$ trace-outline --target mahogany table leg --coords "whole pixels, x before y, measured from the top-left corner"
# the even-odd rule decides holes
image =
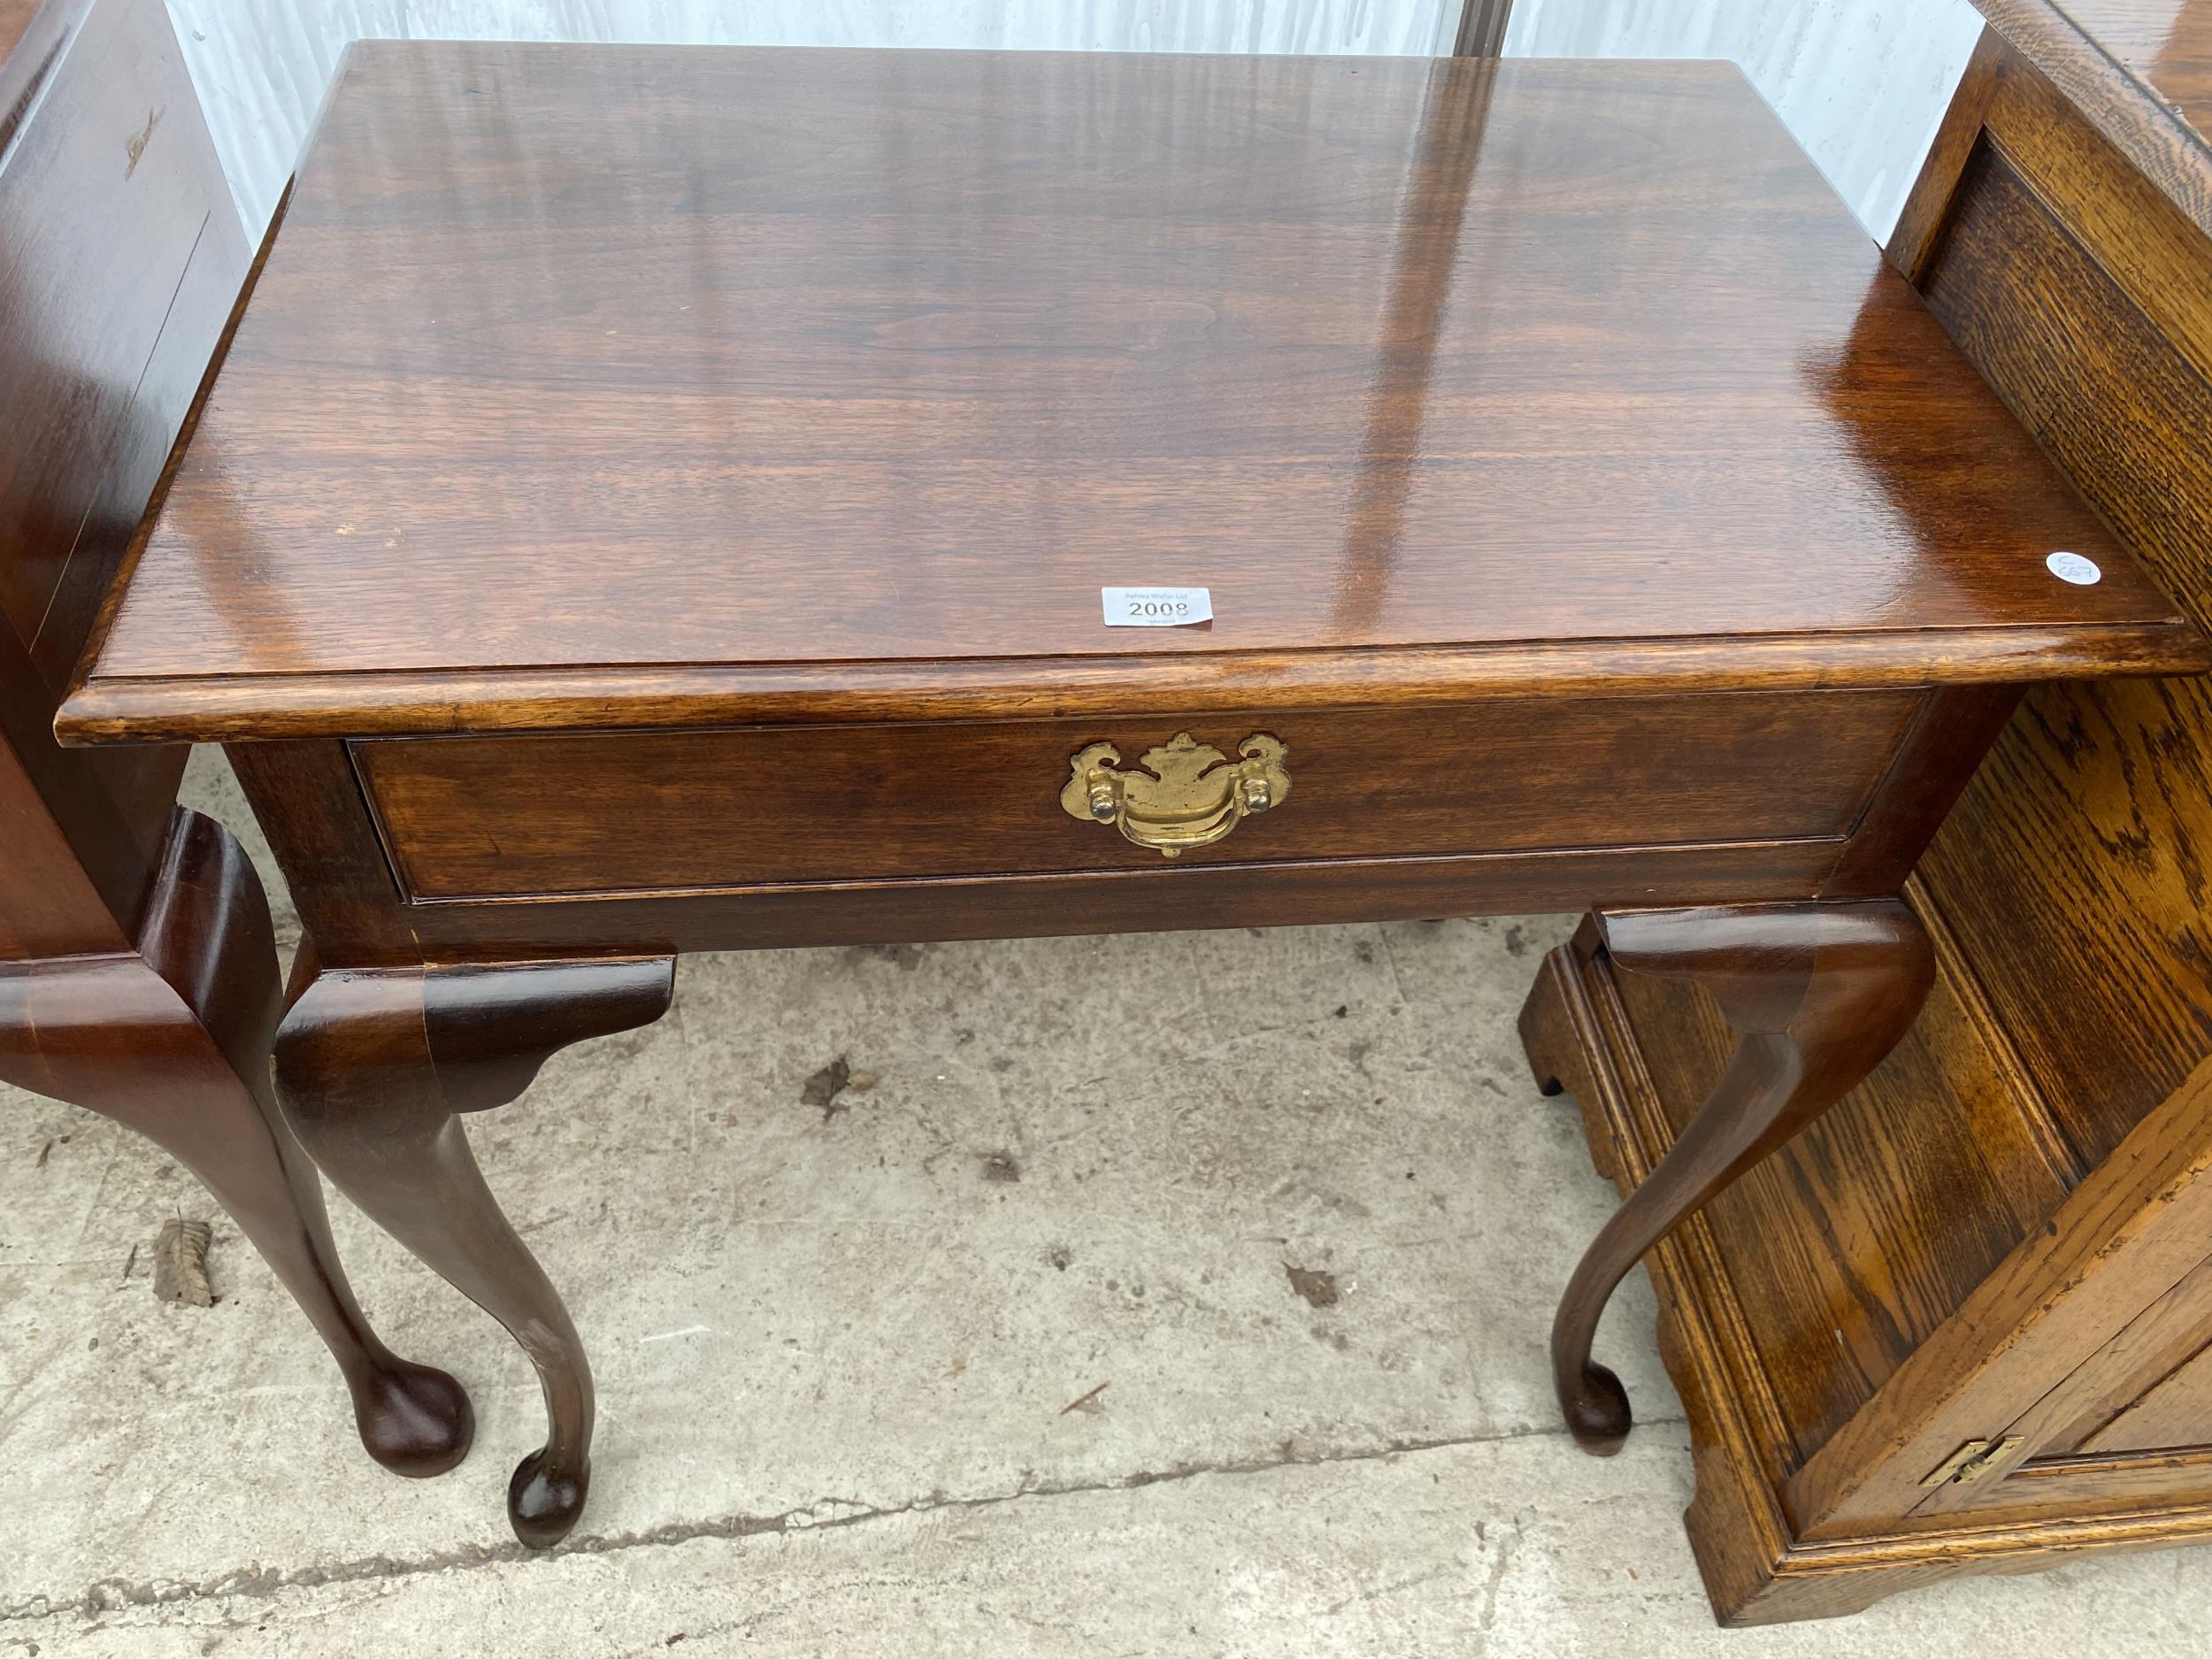
[[[1619,1449],[1633,1421],[1625,1393],[1615,1374],[1590,1359],[1595,1327],[1612,1291],[1647,1250],[1752,1166],[1776,1150],[1864,1078],[1893,1048],[1916,1018],[1932,980],[1933,956],[1918,921],[1901,901],[1615,912],[1596,918],[1609,956],[1622,969],[1686,977],[1709,991],[1741,1041],[1711,1093],[1665,1156],[1603,1226],[1577,1267],[1557,1310],[1550,1339],[1555,1386],[1570,1430],[1584,1449],[1603,1456]]]
[[[592,1379],[580,1340],[557,1291],[506,1219],[482,1179],[455,1114],[503,1105],[521,1094],[549,1054],[577,1041],[649,1024],[667,1010],[672,991],[672,957],[373,970],[321,969],[305,947],[294,970],[291,1002],[274,1044],[278,1089],[303,1141],[324,1171],[367,1214],[510,1331],[538,1369],[549,1420],[548,1443],[518,1465],[509,1486],[509,1519],[524,1544],[545,1548],[573,1527],[588,1494],[593,1413]]]
[[[290,1290],[337,1361],[352,1397],[363,1446],[384,1467],[413,1477],[440,1474],[462,1461],[472,1439],[473,1418],[466,1394],[448,1373],[397,1358],[377,1339],[351,1293],[331,1241],[319,1181],[279,1113],[269,1081],[268,1054],[281,1002],[276,953],[265,898],[243,850],[226,829],[181,808],[173,814],[136,951],[0,963],[0,1076],[23,1088],[91,1109],[154,1140],[206,1185]]]

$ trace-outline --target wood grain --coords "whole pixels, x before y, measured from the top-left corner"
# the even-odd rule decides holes
[[[1960,175],[1980,144],[1988,107],[2003,76],[2010,53],[2000,35],[1983,29],[1932,142],[1920,172],[1900,211],[1886,248],[1887,260],[1909,282],[1919,288],[1927,258],[1947,219]]]
[[[348,1385],[363,1446],[385,1468],[416,1478],[442,1474],[461,1462],[472,1440],[473,1411],[451,1375],[396,1357],[368,1325],[338,1262],[317,1176],[279,1110],[270,1082],[269,1056],[280,1005],[278,968],[269,912],[258,879],[236,839],[212,821],[180,808],[165,841],[147,923],[127,949],[0,963],[0,1078],[16,1087],[92,1110],[151,1139],[199,1179],[260,1252],[322,1336]]]
[[[1992,1003],[2047,1094],[2085,1166],[2095,1164],[2194,1067],[2212,1012],[2204,917],[2205,849],[2212,847],[2212,762],[2200,734],[2212,732],[2212,695],[2195,679],[2046,688],[2032,693],[1929,852],[1924,878],[1979,970]],[[2212,430],[2212,388],[2020,179],[2004,153],[1985,145],[1962,178],[1960,203],[1924,276],[1931,303],[2092,497],[2139,545],[2194,613],[2212,616],[2212,577],[2202,526],[2212,521],[2212,451],[2185,435]],[[2177,271],[2175,286],[2212,309],[2212,255],[2200,249],[2195,269]]]
[[[2151,1388],[2117,1417],[2113,1423],[2084,1443],[2083,1451],[2097,1455],[2203,1445],[2206,1424],[2212,1421],[2212,1348],[2200,1351]]]
[[[1659,1241],[1793,1140],[1886,1057],[1915,1019],[1933,978],[1933,953],[1925,931],[1901,900],[1829,905],[1686,909],[1601,913],[1594,920],[1609,960],[1631,972],[1686,979],[1709,992],[1736,1036],[1727,1064],[1666,1152],[1644,1175],[1587,1248],[1561,1299],[1550,1337],[1555,1388],[1571,1431],[1585,1449],[1616,1452],[1632,1426],[1629,1402],[1616,1375],[1591,1360],[1592,1343],[1604,1304],[1623,1277]],[[1546,1068],[1552,1050],[1540,1018],[1523,1022],[1540,1086],[1555,1094],[1566,1080]]]
[[[1789,1505],[1803,1536],[1814,1538],[1908,1515],[1940,1513],[1985,1498],[2003,1485],[1996,1480],[1923,1488],[1920,1477],[1962,1441],[1997,1428],[2013,1434],[2024,1372],[2032,1402],[2039,1375],[2071,1373],[2122,1333],[2137,1313],[2174,1287],[2205,1261],[2205,1229],[2212,1214],[2212,1063],[2208,1063],[2068,1196],[2046,1228],[2032,1234],[1978,1286],[1950,1319],[1917,1348],[1885,1388],[1791,1479]],[[2023,1463],[2044,1447],[2024,1435],[2008,1463]]]
[[[667,721],[672,691],[731,719],[896,718],[899,696],[960,693],[1003,715],[1096,675],[1102,695],[1258,672],[1286,703],[1326,702],[1355,671],[1434,685],[1486,651],[1551,650],[1585,675],[1639,647],[1659,674],[1800,672],[1841,643],[1921,682],[2201,663],[2201,649],[1973,374],[1739,74],[1720,65],[611,49],[369,42],[349,57],[221,379],[63,730],[74,739],[218,733],[229,738]],[[1095,589],[1133,580],[1209,586],[1211,631],[1104,629]],[[2070,588],[2041,567],[2056,546],[2089,553],[2106,580]]]
[[[1132,716],[1118,721],[789,728],[361,742],[352,753],[406,892],[417,898],[737,887],[896,877],[1158,867],[1161,856],[1061,810],[1070,757],[1090,742],[1113,741],[1128,764],[1185,729],[1226,755],[1255,731],[1287,743],[1293,795],[1218,843],[1185,855],[1190,864],[1841,837],[1851,832],[1922,699],[1909,694],[1841,693],[1460,705],[1418,710],[1220,710]],[[1747,774],[1773,780],[1748,799],[1740,787]]]
[[[207,361],[243,265],[243,241],[165,19],[127,4],[59,4],[40,9],[19,53],[0,67],[0,415],[14,437],[0,455],[0,732],[36,802],[18,807],[65,841],[35,854],[24,840],[19,877],[0,904],[0,956],[127,946],[165,833],[183,753],[62,755],[50,731],[56,700],[84,643],[99,592],[115,571]],[[175,103],[174,117],[130,164],[125,140],[143,129],[149,107]],[[97,900],[81,903],[73,889],[88,881]]]
[[[227,203],[211,204],[203,185],[213,159],[193,112],[183,111],[170,132],[157,124],[134,162],[127,144],[147,128],[149,93],[182,73],[165,30],[148,31],[130,7],[94,7],[70,39],[65,68],[42,88],[40,113],[0,158],[0,289],[15,300],[0,311],[0,357],[13,371],[0,380],[0,416],[13,431],[45,425],[39,443],[10,445],[0,457],[0,517],[16,540],[0,567],[0,612],[35,652],[68,564],[102,565],[95,595],[112,571],[174,435],[175,421],[145,419],[146,408],[177,410],[193,393],[237,285],[242,239]],[[87,282],[81,273],[113,255],[118,221],[132,228],[132,282]],[[82,607],[52,687],[65,685],[92,614]],[[150,365],[164,334],[190,345]],[[184,317],[173,317],[177,299],[190,282]],[[209,277],[190,284],[196,263]]]
[[[1708,1212],[1733,1301],[1756,1354],[1762,1389],[1771,1396],[1778,1478],[1827,1441],[2016,1243],[2058,1202],[2065,1189],[2012,1112],[2003,1058],[1981,1047],[1972,1014],[1947,985],[1939,985],[1915,1028],[1873,1076],[1792,1145],[1717,1200]],[[1612,986],[1640,1070],[1661,1114],[1647,1127],[1647,1142],[1663,1152],[1719,1078],[1733,1040],[1710,998],[1647,976],[1621,974]]]
[[[2032,1416],[2061,1425],[2038,1439],[2054,1447],[2086,1448],[2108,1425],[2212,1341],[2212,1260],[2198,1266],[2147,1308],[2091,1361],[2037,1402]],[[2202,1443],[2201,1430],[2190,1437],[2191,1443]]]
[[[2082,123],[2100,134],[2138,174],[2168,197],[2200,228],[2212,234],[2212,152],[2207,150],[2208,116],[2212,116],[2212,72],[2205,47],[2212,29],[2212,11],[2199,0],[1975,0],[1978,6],[2025,62],[2050,81]]]
[[[1989,142],[2018,178],[2031,182],[2038,205],[2085,251],[2155,330],[2200,373],[2212,363],[2212,323],[2200,283],[2185,276],[2200,265],[2208,235],[2080,117],[2047,77],[2008,53],[2001,56],[1984,122]],[[2163,541],[2129,538],[2132,549],[2170,591],[2186,567]]]
[[[2212,8],[2197,0],[2063,0],[2063,10],[2103,53],[2144,81],[2167,106],[2181,115],[2200,134],[2212,125]]]
[[[1208,657],[1138,651],[1114,658],[973,662],[735,664],[619,670],[460,670],[397,677],[278,675],[235,680],[81,680],[55,719],[56,733],[68,744],[187,741],[258,741],[341,733],[351,736],[557,730],[625,730],[755,723],[1121,716],[1185,705],[1307,708],[1336,705],[1417,708],[1481,700],[1716,692],[2010,686],[2037,679],[2196,672],[2206,661],[2202,637],[2167,623],[2134,627],[1943,630],[1716,640],[1550,641],[1498,646],[1234,653]]]
[[[1632,1099],[1634,1179],[1678,1141],[1691,1167],[1655,1229],[1709,1287],[1743,1273],[1698,1387],[1742,1403],[1723,1440],[1760,1460],[1731,1477],[1769,1563],[1801,1544],[1783,1498],[1792,1471],[1889,1392],[1920,1346],[2064,1198],[2081,1138],[2016,1105],[2025,1069],[1970,987],[1935,1000],[1933,1031],[1970,1033],[1970,1064],[1909,1043],[1808,1138],[1713,1194],[1880,1057],[1957,935],[1911,919],[1895,895],[2024,684],[2205,667],[2206,647],[1859,233],[1738,76],[1708,66],[597,50],[381,43],[356,51],[270,242],[250,304],[58,725],[72,740],[222,735],[285,868],[323,970],[299,1003],[298,1107],[380,1212],[515,1325],[545,1332],[561,1490],[517,1512],[526,1541],[557,1536],[580,1503],[588,1397],[557,1303],[452,1144],[453,1086],[434,1049],[438,975],[518,976],[695,949],[1278,924],[1547,908],[1759,907],[1880,916],[1869,1033],[1787,1014],[1819,1000],[1805,931],[1730,949],[1781,988],[1751,1024],[1773,1077],[1689,1126],[1717,1032],[1694,999],[1619,1090],[1586,1066],[1594,1121]],[[1255,729],[1288,741],[1296,791],[1217,849],[1170,865],[1058,810],[1068,756],[1102,739],[1131,754],[1189,726],[1225,749]],[[1210,586],[1211,629],[1110,635],[1094,588],[1146,580]],[[1562,1318],[1570,1374],[1608,1286],[1656,1233],[1611,1230]],[[1903,1189],[1970,1199],[1885,1260],[1864,1233]],[[1570,964],[1618,1037],[1641,994],[1595,991],[1602,940]],[[1923,273],[1967,270],[1959,225],[1937,219]],[[2093,557],[2103,580],[2071,588],[2043,565],[2058,546]],[[1995,197],[2000,158],[1968,142],[1957,177]],[[1980,1091],[1948,1116],[1924,1110],[1929,1082]],[[1833,1238],[1760,1231],[1812,1208]],[[1854,1570],[1897,1546],[1857,1529]],[[1744,1602],[1766,1594],[1731,1543]]]

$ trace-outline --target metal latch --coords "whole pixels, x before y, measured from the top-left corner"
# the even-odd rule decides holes
[[[1970,1440],[1960,1446],[1918,1482],[1922,1487],[1932,1488],[1951,1484],[1971,1484],[1991,1472],[2001,1461],[2023,1444],[2023,1437],[2012,1436],[1999,1440]]]

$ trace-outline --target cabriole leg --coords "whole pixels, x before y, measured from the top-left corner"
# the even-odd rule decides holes
[[[572,1529],[588,1494],[593,1413],[592,1379],[580,1340],[557,1293],[504,1217],[480,1174],[456,1114],[502,1105],[520,1095],[550,1053],[576,1041],[651,1023],[667,1009],[672,990],[672,958],[425,967],[354,972],[322,969],[303,948],[275,1047],[277,1087],[302,1140],[324,1171],[367,1214],[505,1327],[530,1356],[539,1373],[549,1419],[548,1441],[514,1471],[507,1505],[516,1535],[531,1547],[549,1547]]]
[[[242,847],[224,828],[181,808],[174,812],[135,951],[0,964],[0,1076],[26,1089],[88,1108],[151,1138],[204,1183],[270,1264],[313,1323],[347,1380],[364,1448],[383,1466],[407,1476],[435,1476],[459,1463],[471,1444],[474,1423],[466,1394],[448,1373],[399,1359],[375,1336],[351,1293],[330,1238],[320,1183],[276,1108],[267,1060],[281,1002],[277,958],[265,897]]]
[[[1932,955],[1921,925],[1901,901],[1614,912],[1597,918],[1609,956],[1623,970],[1681,976],[1705,987],[1740,1039],[1720,1079],[1670,1150],[1614,1214],[1585,1253],[1557,1309],[1550,1341],[1555,1389],[1570,1430],[1586,1450],[1607,1455],[1619,1449],[1633,1421],[1625,1393],[1614,1373],[1590,1358],[1595,1327],[1614,1288],[1653,1245],[1848,1092],[1887,1055],[1915,1019],[1932,980]]]

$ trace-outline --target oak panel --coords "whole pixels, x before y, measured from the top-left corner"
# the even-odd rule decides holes
[[[2138,1407],[2143,1435],[2200,1448],[2207,1441],[2195,1371],[2208,1304],[2200,1196],[2203,1095],[2174,1086],[2205,1048],[2200,943],[2205,708],[2192,685],[2169,682],[2033,694],[1924,864],[1913,898],[1940,949],[1939,979],[1919,1025],[1863,1087],[1653,1256],[1663,1352],[1689,1412],[1698,1479],[1689,1530],[1717,1609],[1728,1622],[1826,1616],[1960,1572],[2024,1570],[2098,1549],[2202,1540],[2212,1529],[2203,1450],[2068,1456]],[[1977,55],[1891,249],[2016,412],[2186,608],[2205,614],[2203,342],[2212,338],[2212,251],[2185,214],[2206,203],[2207,160],[2193,135],[2133,87],[2144,133],[2120,136],[2081,88],[2129,78],[2108,58],[2084,51],[2055,93],[2019,55],[1990,38]],[[1640,987],[1578,946],[1555,957],[1530,1008],[1549,1046],[1580,1053],[1577,1089],[1599,1167],[1633,1187],[1717,1069],[1724,1045],[1713,1010],[1678,988]],[[1919,1482],[1963,1440],[2022,1436],[1981,1482],[1932,1490]],[[2085,45],[2064,11],[2037,0],[1985,0],[1984,10],[2018,38],[2044,24]]]
[[[2212,1348],[2199,1352],[2116,1418],[2112,1424],[2084,1445],[2083,1450],[2094,1455],[2201,1447],[2212,1418]]]
[[[2049,80],[2025,65],[2001,58],[1997,93],[1985,114],[1993,139],[2020,178],[2030,181],[2039,203],[2074,237],[2155,328],[2201,373],[2212,362],[2212,320],[2200,273],[2208,234],[2079,117]],[[2154,544],[2131,543],[2131,549],[2161,580],[2170,580],[2170,549]]]
[[[2032,1409],[2008,1426],[2008,1432],[2027,1438],[2045,1457],[2085,1451],[2105,1428],[2212,1340],[2212,1261],[2197,1267],[2147,1306],[2093,1357],[2036,1400]]]
[[[1864,1393],[1889,1366],[1864,1336],[1867,1322],[1909,1353],[2001,1239],[1996,1212],[2009,1205],[2015,1235],[2032,1237],[2063,1190],[2023,1129],[2004,1056],[1982,1047],[1987,1025],[1955,998],[1967,990],[1950,964],[1940,972],[1921,1019],[1886,1064],[1778,1156],[1803,1158],[1810,1180],[1765,1189],[1769,1202],[1729,1203],[1739,1193],[1755,1202],[1762,1170],[1663,1241],[1647,1257],[1660,1304],[1659,1348],[1688,1415],[1697,1487],[1685,1520],[1717,1617],[1726,1624],[1835,1616],[1916,1584],[2089,1548],[2116,1548],[2178,1531],[2169,1515],[2008,1535],[1938,1518],[1910,1538],[1898,1523],[1815,1544],[1802,1540],[1785,1491],[1819,1424],[1801,1413],[1805,1401],[1825,1410],[1824,1378]],[[1701,992],[1621,972],[1586,923],[1571,945],[1548,956],[1522,1020],[1524,1036],[1578,1102],[1598,1171],[1631,1191],[1669,1148],[1680,1112],[1662,1093],[1702,1087],[1721,1056],[1698,1033],[1717,1023]],[[1819,1224],[1809,1226],[1795,1205],[1799,1193]],[[1635,995],[1645,1012],[1632,1018],[1624,995]],[[1685,1056],[1697,1075],[1671,1076]]]
[[[1778,1479],[1830,1439],[2057,1200],[2062,1189],[2012,1110],[2001,1058],[1988,1055],[1947,983],[1939,981],[1914,1030],[1871,1077],[1789,1145],[1715,1200],[1705,1214],[1787,1440],[1769,1476]],[[1633,1026],[1637,1055],[1676,1133],[1704,1099],[1734,1045],[1716,1006],[1703,993],[1649,977],[1615,972],[1612,982]]]
[[[2193,1068],[2212,1019],[2204,849],[2212,847],[2212,764],[2199,734],[2212,730],[2212,694],[2194,679],[2044,687],[2030,695],[1927,854],[1924,876],[2085,1167],[2095,1164]],[[1925,277],[1930,303],[2097,504],[2152,557],[2199,615],[2212,610],[2205,573],[2212,568],[2212,453],[2189,435],[2212,430],[2212,391],[2016,175],[2005,154],[1985,143],[1964,173],[1957,208]]]

